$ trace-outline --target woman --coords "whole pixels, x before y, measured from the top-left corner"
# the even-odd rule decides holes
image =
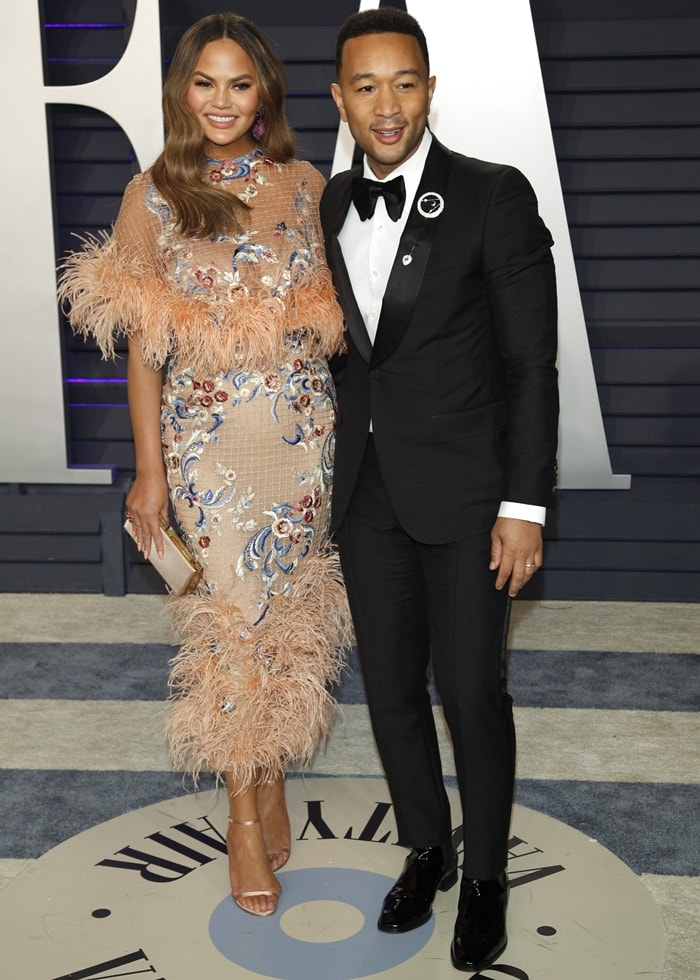
[[[324,260],[317,211],[324,179],[310,164],[294,159],[294,140],[284,114],[283,69],[254,24],[237,14],[215,14],[192,25],[179,42],[164,88],[165,148],[150,171],[136,176],[127,187],[113,235],[89,242],[63,264],[59,291],[76,332],[95,336],[105,356],[113,356],[116,335],[128,336],[128,394],[136,457],[136,477],[125,502],[142,552],[163,551],[159,518],[167,518],[170,503],[183,536],[204,567],[204,584],[195,596],[172,601],[183,644],[172,666],[173,703],[167,727],[174,764],[196,774],[207,768],[226,777],[230,812],[227,839],[232,894],[242,910],[265,916],[275,911],[281,887],[274,873],[289,857],[290,829],[284,798],[283,768],[290,759],[309,760],[329,721],[333,703],[326,689],[339,673],[338,649],[347,623],[344,593],[328,534],[334,427],[334,394],[326,359],[341,346],[342,322]]]

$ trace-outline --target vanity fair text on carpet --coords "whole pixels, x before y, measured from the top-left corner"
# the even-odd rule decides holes
[[[112,854],[97,862],[95,866],[113,873],[129,873],[149,888],[155,885],[178,887],[191,875],[212,862],[224,858],[226,851],[225,836],[207,815],[202,815],[195,821],[186,821],[156,828],[139,842],[128,842]],[[324,799],[306,800],[306,813],[293,829],[296,842],[295,853],[303,860],[303,844],[317,840],[338,840],[376,843],[380,846],[396,846],[396,830],[391,822],[392,808],[390,802],[376,802],[372,809],[352,814],[352,824],[337,826],[324,810]],[[560,863],[545,864],[543,848],[514,835],[509,842],[508,872],[512,889],[565,872],[565,866]],[[110,970],[120,969],[123,977],[157,973],[157,965],[150,962],[144,948],[137,948],[107,961],[79,967],[69,973],[49,980],[96,980]],[[528,973],[519,967],[500,962],[478,976],[486,977],[495,973],[522,980],[531,980]],[[461,827],[453,835],[458,852],[461,844]],[[94,917],[109,916],[110,908],[93,911]],[[111,883],[105,878],[105,897],[110,895]],[[161,975],[153,980],[169,980]]]

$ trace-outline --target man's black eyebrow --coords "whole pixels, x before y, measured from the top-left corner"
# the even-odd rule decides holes
[[[377,78],[377,74],[372,72],[366,72],[353,75],[350,80],[353,84],[362,80],[372,80]],[[420,77],[420,74],[418,70],[413,68],[404,68],[395,72],[393,77],[396,78],[405,75],[410,75],[416,77]]]

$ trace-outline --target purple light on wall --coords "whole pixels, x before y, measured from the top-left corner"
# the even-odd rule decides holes
[[[113,29],[117,28],[122,29],[126,26],[125,22],[96,23],[45,23],[44,28],[49,29]]]
[[[71,384],[126,384],[126,377],[122,378],[65,378],[65,382]]]

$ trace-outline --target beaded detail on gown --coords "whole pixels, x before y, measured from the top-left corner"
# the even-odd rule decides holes
[[[341,670],[340,650],[347,641],[349,618],[338,562],[328,537],[334,442],[335,395],[326,359],[341,346],[342,320],[325,263],[317,209],[323,177],[308,163],[273,164],[258,152],[230,163],[225,187],[250,205],[240,233],[212,238],[185,238],[177,232],[172,212],[145,173],[130,182],[112,236],[89,240],[63,264],[59,289],[76,332],[95,336],[105,356],[112,356],[119,333],[139,341],[145,361],[164,370],[161,422],[164,459],[172,508],[183,536],[205,569],[203,584],[194,595],[170,601],[181,646],[171,669],[171,701],[167,727],[173,765],[196,774],[202,771],[230,772],[242,783],[278,775],[290,761],[308,762],[332,718],[333,701],[328,689]]]

